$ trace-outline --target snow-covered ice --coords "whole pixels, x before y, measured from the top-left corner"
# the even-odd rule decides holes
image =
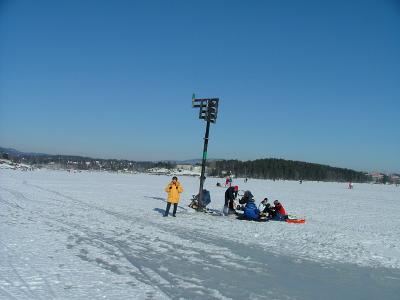
[[[164,188],[171,177],[140,174],[116,174],[93,172],[72,173],[46,170],[27,172],[2,169],[0,173],[0,299],[11,299],[377,299],[398,299],[400,292],[400,187],[357,183],[351,191],[345,183],[338,183],[250,180],[246,184],[239,178],[234,182],[242,190],[251,190],[258,203],[265,197],[281,200],[289,214],[307,217],[307,224],[289,224],[282,222],[261,223],[236,220],[232,217],[219,217],[192,212],[187,206],[192,195],[198,192],[198,178],[181,176],[180,180],[185,188],[176,218],[162,218],[166,203]],[[225,189],[216,187],[216,181],[223,183],[224,179],[208,178],[205,186],[211,193],[211,208],[222,209]]]

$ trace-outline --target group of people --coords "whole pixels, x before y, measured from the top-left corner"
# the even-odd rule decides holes
[[[273,207],[268,202],[268,198],[264,198],[261,202],[263,209],[261,210],[256,206],[254,197],[250,191],[245,191],[243,196],[239,201],[239,205],[235,206],[235,201],[238,196],[239,186],[229,186],[225,192],[224,214],[236,213],[236,210],[243,210],[243,214],[242,217],[249,220],[258,220],[269,219],[281,221],[285,220],[287,217],[286,211],[282,205],[278,200],[273,201]],[[167,200],[167,205],[164,213],[164,217],[168,216],[172,203],[173,205],[173,211],[172,216],[176,218],[177,207],[180,199],[180,195],[183,191],[183,187],[176,176],[173,176],[171,182],[166,186],[165,191],[168,195]],[[203,189],[202,200],[203,207],[209,204],[211,200],[209,191]]]
[[[250,220],[263,220],[268,219],[280,221],[284,221],[287,217],[286,211],[280,201],[276,200],[272,203],[275,205],[271,206],[268,202],[268,198],[264,198],[261,204],[265,207],[261,210],[257,207],[255,203],[254,197],[250,191],[245,191],[243,197],[239,201],[239,205],[236,207],[234,207],[235,203],[238,193],[238,186],[233,186],[235,187],[230,187],[226,190],[225,195],[224,214],[236,213],[236,210],[243,210],[242,218]]]

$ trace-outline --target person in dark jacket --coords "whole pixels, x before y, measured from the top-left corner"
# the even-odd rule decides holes
[[[287,217],[286,211],[282,204],[277,200],[273,201],[274,205],[273,207],[268,206],[267,205],[263,211],[263,213],[264,213],[268,212],[269,216],[270,219],[280,221],[284,221]]]
[[[233,211],[234,209],[234,201],[237,197],[238,191],[238,186],[233,186],[235,187],[230,187],[226,190],[225,194],[224,213],[228,215],[229,211]]]
[[[246,191],[245,191],[243,196],[242,197],[239,201],[239,203],[240,205],[235,209],[244,211],[245,205],[249,202],[253,201],[254,203],[254,197],[250,191],[248,190]]]
[[[240,204],[246,204],[250,201],[248,200],[251,200],[255,197],[252,194],[248,189],[247,191],[245,191],[243,196],[239,201]]]
[[[262,211],[260,213],[260,218],[265,219],[270,215],[270,210],[271,206],[269,202],[268,204],[268,199],[267,197],[265,198],[261,201],[261,205],[265,206],[264,207]]]

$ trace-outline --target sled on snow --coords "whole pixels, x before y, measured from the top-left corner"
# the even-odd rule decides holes
[[[300,224],[304,224],[306,223],[306,219],[304,218],[299,218],[297,217],[292,215],[288,215],[287,218],[286,220],[285,218],[285,222],[289,223]]]

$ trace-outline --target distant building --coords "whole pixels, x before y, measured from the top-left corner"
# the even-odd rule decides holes
[[[148,173],[156,175],[168,175],[172,172],[171,171],[165,168],[151,168],[147,170]]]
[[[395,184],[400,184],[400,175],[396,174],[392,174],[390,177],[390,181]]]
[[[366,175],[371,176],[372,180],[375,182],[381,182],[383,179],[385,175],[381,173],[377,172],[372,172],[374,173],[370,173]]]
[[[192,170],[191,171],[195,173],[199,173],[200,175],[201,171],[201,166],[193,166]]]
[[[192,171],[194,166],[190,164],[177,164],[176,169],[181,170]]]

